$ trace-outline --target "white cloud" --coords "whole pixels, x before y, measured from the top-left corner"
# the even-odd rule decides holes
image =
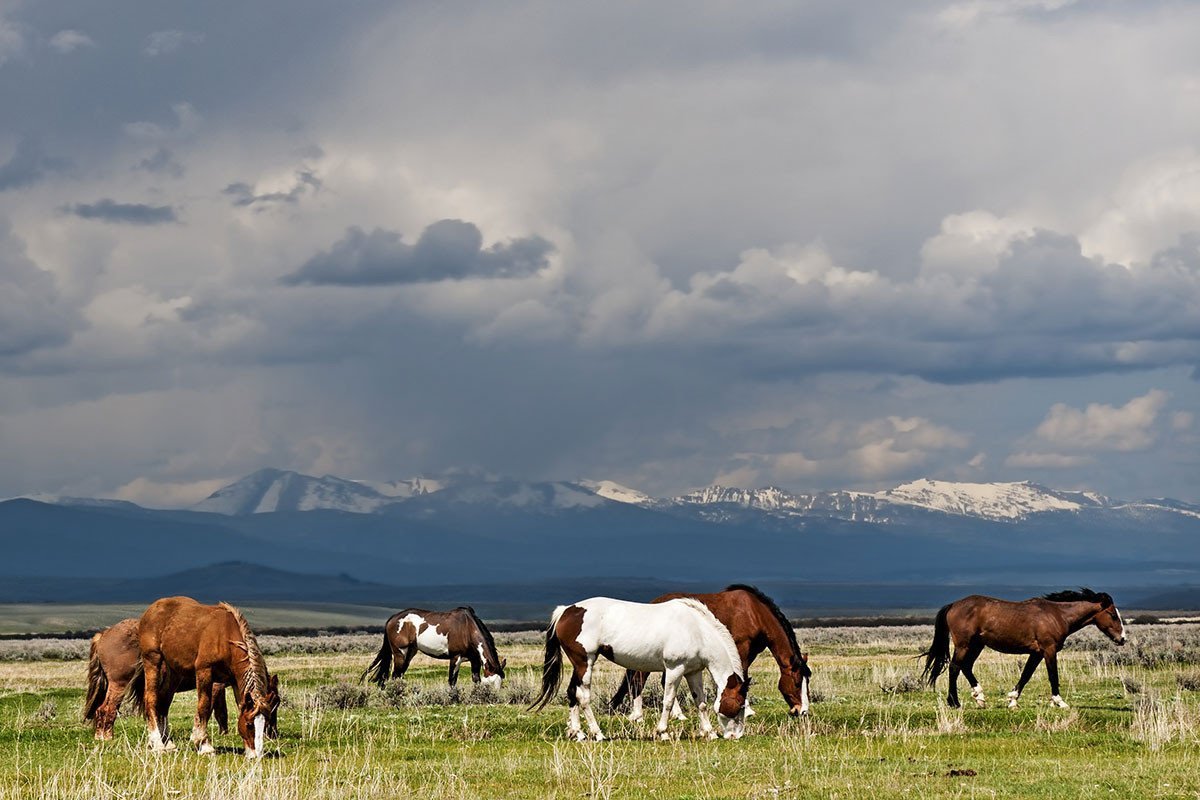
[[[64,29],[53,35],[49,40],[49,46],[56,51],[64,54],[84,48],[95,47],[96,43],[85,33],[72,29]]]
[[[143,50],[144,54],[150,57],[155,57],[172,53],[178,50],[183,46],[189,44],[199,44],[203,42],[205,37],[202,33],[173,29],[155,31],[147,37]]]
[[[1021,469],[1069,469],[1081,467],[1092,462],[1092,457],[1083,455],[1069,455],[1057,453],[1046,453],[1022,451],[1008,456],[1005,460],[1005,466]]]
[[[23,55],[25,51],[25,39],[19,27],[13,23],[0,16],[0,66]]]
[[[1034,432],[1034,440],[1052,449],[1074,451],[1110,451],[1127,452],[1147,449],[1154,444],[1157,436],[1155,424],[1168,399],[1167,392],[1154,389],[1120,407],[1098,403],[1089,404],[1083,409],[1074,408],[1062,403],[1055,404]]]

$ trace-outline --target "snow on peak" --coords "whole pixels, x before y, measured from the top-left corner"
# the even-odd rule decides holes
[[[329,475],[319,478],[294,472],[274,469],[262,469],[216,491],[208,498],[193,506],[193,510],[231,515],[239,515],[285,511],[307,511],[319,509],[329,509],[360,513],[370,513],[395,500],[368,486]]]
[[[714,485],[691,492],[676,498],[677,502],[700,505],[723,504],[730,504],[765,510],[793,509],[806,506],[802,498],[782,489],[770,486],[757,489],[744,489]]]
[[[596,481],[590,480],[581,480],[576,483],[598,496],[612,501],[636,505],[650,505],[656,502],[655,498],[636,490],[613,481],[605,480]]]
[[[966,483],[921,479],[875,494],[876,498],[894,503],[909,505],[955,514],[1005,520],[1019,519],[1034,513],[1053,511],[1077,511],[1085,505],[1100,505],[1097,499],[1082,493],[1056,492],[1028,482],[998,483]]]

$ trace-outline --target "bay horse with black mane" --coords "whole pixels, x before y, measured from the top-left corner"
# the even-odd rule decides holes
[[[170,597],[153,602],[139,620],[138,632],[140,667],[126,695],[141,707],[147,721],[150,744],[154,751],[173,749],[168,737],[168,713],[175,692],[190,685],[197,689],[197,705],[191,741],[202,755],[216,753],[208,737],[208,721],[212,709],[213,683],[232,684],[239,711],[237,725],[247,757],[261,758],[268,723],[277,710],[280,701],[277,676],[270,675],[256,639],[240,610],[224,602],[214,606],[203,605],[188,597]]]
[[[753,585],[734,584],[717,593],[669,593],[650,601],[655,604],[682,597],[689,597],[700,601],[728,628],[737,647],[743,672],[747,677],[750,665],[764,649],[769,649],[776,661],[780,672],[778,688],[788,706],[790,716],[807,716],[809,712],[809,683],[811,676],[807,655],[801,652],[792,626],[774,601]],[[648,676],[647,672],[627,670],[625,678],[609,703],[613,709],[618,708],[628,694],[632,694],[632,707],[629,719],[635,721],[642,718],[641,693]],[[683,716],[676,701],[672,712],[677,719]]]
[[[464,659],[469,663],[473,682],[499,689],[504,676],[506,659],[499,657],[492,634],[471,607],[464,606],[443,612],[409,608],[395,614],[386,622],[381,649],[373,662],[361,675],[382,687],[389,677],[398,678],[404,675],[418,651],[434,658],[449,660],[448,680],[451,687],[456,686],[460,666]]]
[[[1010,708],[1015,708],[1022,691],[1041,661],[1045,662],[1052,695],[1051,702],[1059,708],[1069,708],[1059,693],[1057,655],[1069,635],[1089,625],[1095,626],[1119,646],[1127,642],[1123,620],[1110,595],[1082,588],[1077,591],[1063,591],[1017,602],[976,595],[965,597],[941,608],[936,619],[934,637],[929,650],[922,654],[925,659],[924,676],[932,687],[945,667],[949,665],[948,705],[958,708],[957,678],[961,670],[972,687],[972,696],[980,708],[986,705],[984,693],[972,670],[976,660],[985,647],[1009,654],[1028,654],[1027,662],[1015,687],[1008,695]],[[950,653],[951,641],[955,649]]]
[[[113,736],[114,724],[127,689],[137,673],[140,655],[138,639],[139,618],[130,618],[121,621],[93,636],[90,644],[88,667],[88,689],[84,705],[84,719],[93,722],[96,740],[110,740]],[[228,733],[228,721],[224,684],[213,682],[212,708],[221,733]],[[181,686],[178,690],[188,690],[195,686]]]
[[[701,734],[709,738],[718,738],[708,719],[703,672],[708,670],[720,694],[716,706],[722,736],[736,740],[744,733],[745,705],[748,683],[742,670],[739,654],[730,632],[703,603],[691,598],[678,598],[659,604],[646,604],[598,597],[555,608],[547,628],[541,694],[529,708],[539,711],[550,702],[560,685],[564,652],[574,670],[567,689],[570,712],[567,734],[581,741],[587,738],[580,725],[581,709],[593,737],[598,741],[604,739],[591,706],[591,681],[595,662],[600,655],[629,670],[666,672],[662,715],[655,731],[666,740],[669,715],[680,680],[686,678],[698,708]]]

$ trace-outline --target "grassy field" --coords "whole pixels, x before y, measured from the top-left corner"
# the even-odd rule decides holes
[[[404,683],[364,692],[353,680],[374,654],[376,637],[262,638],[271,669],[281,675],[286,702],[280,713],[281,737],[259,764],[243,760],[237,735],[217,736],[218,756],[201,757],[186,747],[195,695],[181,695],[170,717],[178,751],[156,757],[146,750],[140,720],[121,718],[114,741],[100,745],[78,719],[85,665],[68,643],[0,642],[0,798],[393,798],[608,797],[751,798],[1025,797],[1048,798],[1200,797],[1200,626],[1145,626],[1130,630],[1133,643],[1121,650],[1089,632],[1075,635],[1060,664],[1069,710],[1051,709],[1043,671],[1029,685],[1020,709],[1010,712],[1002,701],[1020,669],[1021,659],[987,654],[976,669],[989,698],[989,707],[950,711],[943,706],[944,678],[936,694],[918,685],[915,654],[928,643],[930,628],[801,630],[814,670],[814,715],[807,721],[790,720],[773,686],[777,676],[769,657],[755,664],[754,716],[742,741],[697,740],[695,718],[673,724],[676,742],[651,740],[652,720],[634,726],[618,716],[600,716],[609,742],[566,742],[564,701],[536,715],[523,710],[539,681],[540,643],[536,635],[497,635],[510,675],[498,695],[475,691],[466,678],[457,699],[446,689],[444,663],[419,657]],[[609,695],[619,673],[609,664],[598,679],[600,695]]]

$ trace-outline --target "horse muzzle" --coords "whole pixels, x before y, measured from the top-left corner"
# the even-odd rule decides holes
[[[789,716],[796,718],[803,717],[807,717],[809,713],[808,709],[798,704],[792,706],[789,710]]]

